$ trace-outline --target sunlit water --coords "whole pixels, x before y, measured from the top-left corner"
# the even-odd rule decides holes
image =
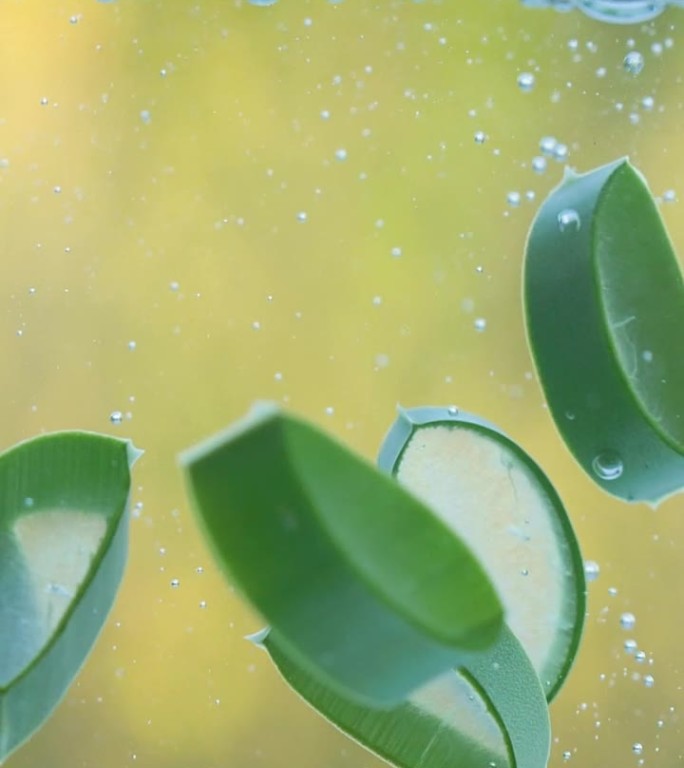
[[[681,199],[683,11],[653,3],[610,4],[633,14],[630,25],[603,24],[580,12],[558,13],[507,0],[485,2],[278,2],[267,7],[217,0],[196,4],[74,1],[68,7],[29,0],[8,6],[3,19],[0,173],[3,247],[0,327],[5,445],[47,429],[86,428],[129,437],[147,452],[133,470],[131,549],[128,573],[112,615],[78,681],[48,726],[8,762],[9,768],[239,766],[274,768],[378,768],[383,764],[330,728],[283,686],[264,654],[243,638],[264,626],[221,577],[190,513],[176,454],[244,414],[255,399],[272,399],[309,418],[372,460],[397,406],[452,403],[496,422],[537,459],[557,487],[576,527],[591,580],[586,635],[576,665],[553,706],[553,765],[671,766],[680,760],[682,691],[679,627],[684,521],[681,497],[670,498],[654,512],[644,505],[625,505],[597,490],[564,449],[545,406],[526,342],[520,285],[525,237],[539,205],[571,164],[580,173],[627,154],[649,181],[675,243],[684,243]],[[559,230],[589,226],[569,209],[558,218]],[[602,456],[596,472],[618,472],[616,457]],[[608,14],[608,4],[583,3],[583,11]]]

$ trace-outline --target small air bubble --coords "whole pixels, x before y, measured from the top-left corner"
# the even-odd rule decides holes
[[[581,227],[581,219],[579,213],[574,209],[567,208],[569,209],[564,209],[558,213],[557,217],[558,227],[561,232],[577,232]]]
[[[517,84],[520,90],[524,92],[530,92],[534,88],[535,82],[535,76],[531,73],[527,72],[523,72],[518,75],[517,80]]]
[[[475,330],[479,332],[484,332],[487,326],[487,322],[485,318],[476,318],[473,323]]]
[[[596,475],[603,480],[610,481],[618,479],[623,474],[624,466],[622,459],[615,451],[604,451],[595,457],[592,463],[592,467]]]
[[[557,143],[553,151],[553,156],[556,161],[560,162],[564,162],[568,157],[569,153],[569,149],[567,145],[563,143]]]
[[[451,405],[447,407],[447,414],[452,417],[454,417],[458,416],[459,412],[459,408],[455,405]]]
[[[638,645],[635,639],[629,639],[625,640],[623,646],[626,653],[630,655],[634,655],[638,649]]]
[[[348,155],[347,150],[343,148],[338,148],[335,152],[335,158],[339,161],[343,161],[347,159]]]
[[[541,174],[545,172],[547,168],[547,159],[543,156],[535,156],[532,160],[532,168],[535,173]]]
[[[620,625],[622,629],[626,630],[630,630],[634,628],[636,624],[636,618],[634,614],[630,612],[623,612],[620,617]]]
[[[644,68],[644,59],[642,54],[636,51],[630,51],[625,57],[623,61],[623,67],[625,71],[633,76],[638,76]]]
[[[396,246],[392,247],[391,252],[392,257],[397,258],[401,257],[402,253],[402,251],[401,247]]]
[[[308,219],[308,214],[304,211],[299,211],[296,215],[297,220],[302,223],[307,221]]]
[[[640,742],[635,742],[632,746],[632,752],[636,755],[641,755],[643,752],[643,746]]]
[[[140,111],[139,116],[141,121],[145,124],[150,124],[152,120],[152,116],[149,110],[145,109]]]
[[[170,581],[171,588],[178,588],[180,585],[180,580],[176,578],[175,578]]]
[[[335,411],[333,406],[327,406],[325,409],[325,414],[329,416],[335,415],[334,414]]]
[[[556,138],[552,136],[545,136],[540,140],[539,145],[540,150],[543,155],[549,156],[553,156],[555,150],[558,144],[558,142]]]
[[[674,189],[669,189],[664,192],[662,197],[663,201],[668,203],[676,201],[676,193]]]
[[[127,346],[130,351],[134,351],[137,347],[137,342],[134,340],[130,340],[127,344]]]
[[[643,682],[646,688],[653,688],[655,684],[655,681],[653,676],[649,674],[648,674],[643,677]]]
[[[115,410],[110,413],[109,419],[112,424],[121,424],[123,421],[123,414],[120,410]]]
[[[592,582],[597,580],[600,574],[600,567],[598,563],[592,560],[588,560],[584,562],[584,568],[585,578],[587,582]]]
[[[484,144],[487,139],[487,136],[485,132],[481,131],[476,131],[474,135],[474,140],[476,144]]]
[[[521,196],[520,192],[516,191],[511,191],[507,193],[506,199],[508,204],[512,207],[518,207],[521,202]]]

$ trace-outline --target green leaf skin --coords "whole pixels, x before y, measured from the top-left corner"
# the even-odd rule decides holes
[[[502,606],[485,572],[467,547],[426,507],[389,478],[310,425],[263,405],[224,433],[182,456],[194,505],[218,559],[235,583],[274,629],[284,650],[305,672],[344,696],[372,706],[391,706],[429,680],[457,664],[465,652],[492,645],[502,626]]]
[[[330,689],[307,674],[289,657],[276,636],[270,634],[263,638],[263,643],[284,679],[315,709],[353,739],[398,768],[442,768],[446,766],[514,768],[547,768],[551,738],[549,716],[545,696],[535,672],[525,652],[510,630],[505,626],[495,645],[483,652],[473,655],[461,669],[449,672],[414,693],[404,702],[386,710],[368,709]]]
[[[684,361],[681,338],[684,327],[684,284],[677,260],[651,194],[639,173],[624,159],[582,175],[570,172],[543,204],[533,224],[527,244],[524,286],[528,338],[541,383],[556,425],[571,452],[589,476],[607,492],[628,501],[644,501],[654,504],[684,487]],[[558,225],[563,211],[576,211],[580,226]]]
[[[128,442],[87,432],[62,432],[47,435],[21,443],[0,455],[0,763],[22,744],[49,716],[84,662],[103,625],[121,581],[127,554],[128,502],[131,465],[139,454]]]
[[[523,449],[488,421],[451,407],[422,407],[400,410],[381,447],[378,459],[380,468],[396,477],[400,483],[430,506],[470,547],[482,562],[503,601],[507,624],[526,650],[540,678],[549,702],[560,689],[576,656],[582,633],[586,606],[586,590],[583,561],[574,531],[560,498],[542,470]]]

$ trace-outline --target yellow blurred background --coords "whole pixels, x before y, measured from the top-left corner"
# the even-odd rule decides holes
[[[683,12],[670,11],[645,26],[606,26],[582,16],[523,8],[517,1],[285,0],[266,8],[235,0],[174,1],[7,0],[0,10],[0,374],[4,446],[46,430],[84,428],[130,437],[147,453],[134,469],[130,562],[115,608],[79,678],[48,724],[7,762],[8,768],[62,767],[217,768],[372,768],[383,764],[330,727],[283,685],[265,655],[242,638],[263,625],[217,573],[188,507],[176,454],[243,414],[255,399],[274,399],[317,423],[371,458],[394,417],[395,405],[456,404],[497,423],[540,461],[566,502],[587,558],[600,563],[600,578],[590,585],[588,628],[575,669],[553,707],[553,764],[670,766],[682,760],[682,667],[684,512],[681,496],[658,507],[620,504],[596,489],[571,460],[546,412],[524,335],[520,281],[526,231],[541,199],[560,181],[564,160],[581,171],[625,154],[646,174],[654,194],[675,198],[684,160],[682,141]],[[545,135],[566,145],[540,174],[532,166]],[[675,243],[684,243],[684,218],[674,201],[661,207]],[[623,69],[628,51],[642,52],[646,65],[637,77]],[[637,615],[632,633],[619,628],[623,610]],[[622,647],[632,637],[645,655],[641,662]],[[516,83],[525,71],[536,78],[529,92]]]

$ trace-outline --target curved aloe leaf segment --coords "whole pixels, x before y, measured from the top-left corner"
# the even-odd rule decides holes
[[[311,426],[264,405],[224,433],[187,453],[183,458],[195,505],[218,558],[244,593],[274,629],[284,650],[305,672],[343,695],[374,705],[394,704],[423,683],[458,663],[464,652],[486,647],[495,640],[502,626],[501,606],[490,581],[467,546],[425,506],[389,478]]]
[[[525,648],[541,680],[548,699],[552,699],[564,681],[579,647],[585,612],[585,585],[583,563],[575,534],[559,496],[539,466],[520,447],[489,422],[455,408],[421,407],[399,411],[399,416],[385,438],[378,459],[379,467],[397,477],[398,481],[428,504],[468,545],[484,565],[503,601],[507,623]]]
[[[85,432],[65,432],[46,435],[20,444],[0,455],[0,763],[27,739],[50,714],[81,667],[104,622],[122,578],[127,550],[127,505],[130,483],[130,466],[139,454],[128,442]]]
[[[684,284],[677,260],[651,194],[639,173],[624,159],[582,175],[570,172],[543,204],[532,227],[527,246],[524,290],[529,341],[548,404],[563,439],[586,472],[607,492],[629,501],[643,500],[654,503],[684,487],[684,357],[680,340],[684,326]]]
[[[385,710],[369,710],[326,686],[303,671],[280,644],[277,636],[268,633],[262,642],[284,678],[311,706],[359,743],[399,768],[442,768],[446,766],[496,766],[500,768],[546,768],[550,747],[550,723],[545,697],[536,674],[525,652],[510,630],[504,627],[495,645],[483,652],[472,656],[461,669],[450,671],[415,692],[404,702]]]

